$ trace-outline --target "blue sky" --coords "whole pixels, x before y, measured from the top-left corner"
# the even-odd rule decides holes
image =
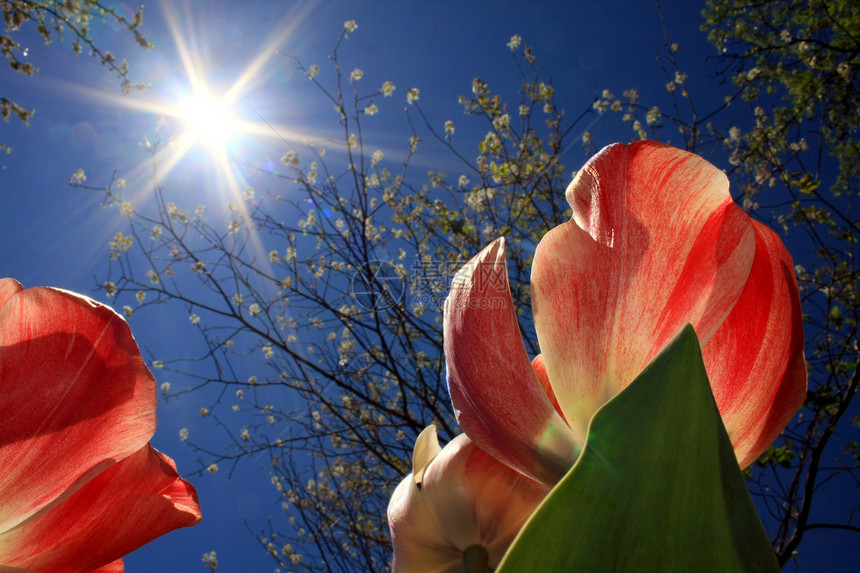
[[[407,87],[420,88],[422,109],[440,126],[447,119],[463,119],[457,96],[469,93],[474,76],[515,94],[517,78],[506,42],[518,33],[553,77],[558,101],[575,117],[606,87],[617,93],[636,86],[646,99],[665,97],[665,80],[655,58],[662,53],[663,33],[655,3],[618,0],[526,3],[457,1],[417,2],[322,1],[316,2],[210,0],[191,2],[154,2],[145,8],[143,32],[157,47],[148,53],[134,46],[129,35],[105,25],[94,30],[96,42],[129,60],[132,80],[150,84],[148,89],[123,99],[117,78],[87,56],[75,61],[67,42],[46,47],[34,36],[21,35],[31,42],[28,58],[42,70],[33,79],[5,73],[3,93],[38,111],[27,128],[14,121],[0,127],[0,140],[11,145],[15,153],[0,158],[4,206],[0,211],[0,272],[29,286],[50,285],[78,291],[109,303],[95,285],[107,272],[109,239],[127,224],[115,209],[102,211],[99,193],[68,188],[67,179],[80,167],[94,186],[106,184],[114,170],[130,180],[129,193],[144,192],[149,168],[140,141],[155,134],[157,107],[174,106],[190,86],[178,47],[185,44],[213,91],[229,89],[256,61],[260,64],[235,106],[235,114],[249,121],[264,120],[281,128],[320,136],[336,128],[328,103],[322,102],[308,81],[278,49],[322,68],[321,81],[325,81],[326,59],[348,19],[359,24],[341,50],[345,70],[361,67],[370,86],[390,79],[399,89],[378,115],[378,135],[383,144],[409,138],[403,112]],[[246,460],[227,481],[226,471],[191,478],[199,493],[204,516],[203,524],[164,536],[126,558],[129,573],[205,571],[201,555],[216,550],[221,572],[272,571],[274,566],[244,526],[258,530],[278,504],[277,493],[260,467],[265,460]],[[716,54],[700,31],[699,3],[682,0],[661,1],[670,41],[681,44],[680,60],[687,66],[694,98],[705,108],[721,98],[724,90],[713,77],[715,66],[705,58]],[[198,400],[190,398],[161,403],[154,445],[175,459],[181,472],[197,469],[199,457],[178,440],[178,428],[201,429]],[[205,150],[192,149],[163,180],[166,188],[188,194],[188,204],[219,201],[219,173]],[[285,145],[269,133],[236,137],[229,152],[248,184],[274,186],[251,171],[286,152]],[[161,311],[129,321],[141,346],[152,355],[184,335],[188,316]],[[630,137],[617,123],[591,126],[597,147]],[[854,538],[812,532],[803,549],[829,538],[835,545],[855,542]],[[587,157],[578,146],[568,153],[567,164],[577,168]],[[803,571],[821,571],[826,561],[809,562]],[[483,133],[475,132],[470,140],[476,143]]]

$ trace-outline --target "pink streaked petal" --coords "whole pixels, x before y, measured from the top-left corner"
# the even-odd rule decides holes
[[[195,489],[177,475],[173,460],[149,446],[110,467],[51,510],[0,536],[0,562],[34,570],[60,573],[86,571],[111,566],[106,571],[121,571],[122,564],[116,560],[156,538],[176,528],[194,525],[200,521],[201,516]]]
[[[444,344],[448,373],[448,385],[457,418],[461,427],[479,447],[526,475],[548,484],[553,484],[564,475],[577,458],[582,442],[570,430],[545,394],[528,358],[520,333],[509,289],[503,239],[499,239],[486,248],[457,273],[445,307]]]
[[[0,532],[4,532],[59,502],[111,465],[145,446],[155,430],[155,381],[143,362],[127,324],[114,311],[85,297],[57,289],[34,288],[15,292],[0,309],[0,432],[0,500]]]
[[[121,558],[115,561],[97,569],[94,570],[90,573],[124,573],[124,564]]]
[[[572,220],[548,232],[537,248],[532,273],[532,297],[536,329],[547,374],[565,417],[574,431],[583,435],[594,411],[625,387],[685,324],[692,323],[703,345],[711,338],[734,305],[746,281],[754,254],[755,238],[748,217],[732,203],[725,174],[696,155],[654,142],[610,145],[588,161],[568,188],[567,197],[574,210]]]
[[[25,288],[16,280],[9,278],[0,279],[0,310],[13,296]]]
[[[548,377],[542,355],[538,354],[532,361],[532,366],[538,378],[545,393],[556,411],[562,419],[564,419],[564,415],[555,396],[554,391]]]
[[[703,355],[715,397],[741,467],[749,466],[773,442],[804,402],[807,388],[807,374],[804,356],[804,342],[800,303],[792,259],[776,234],[764,225],[754,221],[757,249],[749,280],[735,307],[720,329],[704,348]]]

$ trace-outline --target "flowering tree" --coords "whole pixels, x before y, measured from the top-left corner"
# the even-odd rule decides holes
[[[813,529],[830,528],[860,532],[854,516],[859,500],[847,498],[841,519],[823,523],[813,512],[813,498],[826,484],[833,488],[856,483],[858,464],[856,433],[858,418],[851,416],[851,404],[860,382],[858,359],[857,237],[859,219],[851,198],[860,190],[860,167],[856,162],[860,131],[856,110],[860,104],[860,86],[857,73],[860,68],[860,26],[853,3],[838,1],[780,1],[759,5],[749,1],[711,1],[704,14],[711,41],[724,53],[738,94],[753,112],[748,128],[730,130],[726,145],[745,203],[762,215],[773,218],[798,240],[798,276],[806,314],[807,358],[810,369],[810,389],[805,409],[783,441],[772,447],[750,479],[751,490],[760,493],[775,524],[773,542],[781,566],[794,556],[805,533]]]
[[[291,60],[332,106],[341,135],[338,145],[314,140],[285,151],[274,191],[247,188],[228,205],[226,220],[207,216],[206,206],[186,206],[154,177],[154,209],[124,199],[120,178],[105,186],[106,204],[119,206],[130,224],[110,242],[110,271],[102,286],[128,316],[164,302],[183,310],[206,344],[200,355],[157,356],[153,366],[192,381],[183,387],[162,386],[167,395],[190,393],[202,401],[201,415],[225,432],[227,447],[212,436],[181,435],[201,455],[203,472],[265,451],[273,483],[282,497],[283,519],[273,518],[258,535],[261,544],[281,566],[340,571],[385,569],[391,561],[384,512],[396,484],[412,468],[411,455],[416,436],[432,422],[446,442],[459,434],[446,388],[441,307],[455,272],[494,238],[506,236],[509,283],[526,351],[538,354],[528,289],[534,247],[545,233],[571,217],[563,198],[568,179],[562,160],[582,119],[592,114],[616,113],[635,139],[664,139],[667,127],[679,129],[685,147],[726,166],[746,210],[782,226],[795,259],[804,300],[811,390],[802,414],[748,472],[749,484],[770,512],[764,518],[781,565],[791,558],[806,531],[819,526],[858,530],[848,506],[844,523],[811,522],[811,496],[824,484],[836,488],[857,470],[856,443],[831,447],[831,436],[850,425],[847,413],[857,385],[855,332],[857,315],[853,261],[856,226],[849,207],[857,176],[849,165],[857,130],[841,120],[845,108],[834,102],[796,99],[839,81],[848,85],[826,93],[856,98],[857,50],[843,43],[858,36],[855,23],[831,3],[830,26],[794,6],[765,13],[736,2],[713,1],[705,15],[715,43],[736,48],[736,87],[720,108],[704,114],[692,104],[678,46],[667,41],[664,65],[669,105],[647,105],[632,88],[618,98],[607,88],[577,114],[566,113],[528,46],[516,35],[509,43],[522,85],[510,103],[481,79],[474,79],[471,95],[459,98],[468,122],[481,124],[487,133],[476,145],[458,142],[455,122],[425,116],[417,88],[363,86],[361,69],[341,70],[339,51],[357,25],[348,21],[326,69]],[[400,156],[393,161],[374,145],[373,115],[387,112],[394,97],[406,98],[408,130]],[[414,156],[432,144],[450,153],[452,168],[415,175]],[[759,17],[775,26],[772,38],[720,23],[731,17],[740,23]],[[802,68],[810,50],[820,55],[799,92],[789,70]],[[608,142],[586,131],[581,143],[588,149]],[[831,167],[824,158],[811,167],[807,158],[829,155],[846,160]],[[823,127],[823,136],[810,144],[809,132]]]
[[[72,50],[78,55],[86,51],[121,78],[123,92],[127,93],[132,89],[143,89],[143,84],[133,84],[128,77],[128,65],[124,59],[120,61],[111,51],[95,44],[90,33],[91,27],[101,19],[109,18],[122,27],[133,33],[136,42],[142,47],[147,49],[151,46],[139,29],[142,23],[143,9],[137,10],[130,19],[120,13],[118,9],[107,5],[99,0],[81,0],[61,2],[50,0],[0,0],[6,30],[0,36],[0,52],[12,70],[30,77],[39,70],[26,60],[29,50],[16,41],[15,34],[28,26],[33,26],[46,44],[62,40],[68,33],[72,38]],[[0,92],[0,115],[6,123],[13,114],[22,122],[27,123],[36,110],[24,107],[11,98],[11,94]],[[5,148],[10,151],[5,144],[0,143],[0,150]]]

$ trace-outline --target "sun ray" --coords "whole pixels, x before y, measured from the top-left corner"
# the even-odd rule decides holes
[[[260,115],[254,105],[254,91],[281,67],[271,65],[271,60],[293,35],[300,32],[309,13],[319,5],[313,2],[303,3],[300,8],[288,12],[254,53],[254,57],[243,67],[226,89],[216,90],[206,72],[206,48],[196,27],[197,21],[188,1],[170,2],[162,0],[161,4],[173,48],[178,57],[177,72],[174,77],[138,94],[122,95],[58,80],[45,81],[59,91],[110,107],[131,110],[169,119],[168,125],[176,130],[184,126],[184,131],[172,138],[169,130],[158,132],[164,139],[150,143],[142,136],[142,145],[150,154],[149,160],[137,164],[126,171],[125,177],[145,180],[147,168],[157,167],[157,179],[162,182],[189,157],[196,161],[202,158],[212,167],[206,170],[216,183],[209,188],[225,196],[244,216],[248,216],[247,204],[242,195],[247,183],[239,169],[243,161],[235,152],[250,138],[275,140],[295,151],[302,142],[328,138],[316,131],[307,132]],[[258,252],[258,260],[266,264],[268,259],[259,234],[251,231],[248,247]],[[139,202],[146,201],[144,187],[126,189],[127,198]],[[260,120],[247,120],[241,116],[250,117],[256,115]]]

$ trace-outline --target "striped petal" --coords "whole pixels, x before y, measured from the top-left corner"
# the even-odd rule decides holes
[[[707,371],[718,406],[741,467],[747,467],[772,443],[802,405],[806,396],[807,374],[803,351],[804,343],[799,295],[792,260],[779,238],[772,230],[754,221],[757,248],[749,279],[736,305],[721,327],[703,350]]]
[[[48,512],[39,515],[13,530],[0,535],[0,561],[6,564],[36,571],[76,572],[89,571],[122,571],[122,563],[118,559],[161,535],[179,527],[194,525],[201,520],[195,489],[179,477],[172,459],[146,445],[141,450],[111,466]]]
[[[509,288],[503,238],[499,239],[486,248],[457,273],[445,306],[444,342],[449,390],[460,427],[479,447],[523,474],[552,485],[561,478],[577,458],[583,440],[573,434],[555,410],[531,364],[521,337]]]
[[[685,324],[692,323],[703,345],[709,341],[732,310],[747,281],[755,252],[755,238],[749,217],[733,204],[725,174],[696,155],[654,142],[610,145],[588,161],[568,188],[567,197],[573,209],[572,220],[548,232],[535,253],[531,284],[535,326],[547,375],[563,413],[575,433],[584,434],[594,411],[625,387]]]
[[[140,356],[137,346],[125,321],[109,308],[74,293],[48,288],[23,289],[5,280],[0,287],[5,302],[0,309],[0,440],[0,531],[4,532],[59,503],[111,465],[146,446],[155,429],[155,382]]]

